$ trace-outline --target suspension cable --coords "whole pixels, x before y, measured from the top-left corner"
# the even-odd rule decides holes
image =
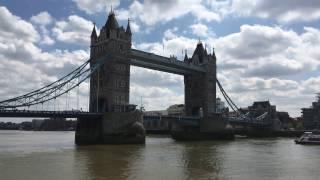
[[[243,117],[247,117],[247,115],[243,113],[244,112],[240,109],[238,107],[232,100],[223,88],[221,84],[217,78],[216,81],[221,92],[223,96],[227,102],[230,107],[231,107],[234,112],[239,112]]]
[[[10,108],[14,108],[27,106],[28,108],[32,105],[42,104],[43,103],[55,99],[60,96],[67,93],[71,90],[78,86],[87,79],[101,67],[106,61],[107,58],[108,60],[110,56],[109,54],[105,56],[96,60],[96,62],[91,66],[87,69],[84,68],[92,61],[88,60],[70,73],[56,81],[39,89],[17,97],[5,100],[0,102],[0,109]],[[78,82],[74,82],[75,79]],[[54,110],[55,108],[55,102],[54,104]]]

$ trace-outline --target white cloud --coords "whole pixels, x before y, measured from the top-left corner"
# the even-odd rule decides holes
[[[111,5],[114,9],[120,4],[120,0],[73,0],[76,4],[79,9],[84,11],[89,14],[93,14],[93,13],[105,11],[111,9]]]
[[[276,26],[252,25],[242,25],[240,31],[221,37],[207,36],[212,33],[202,21],[220,21],[220,16],[209,16],[210,12],[217,13],[221,11],[227,12],[223,3],[220,7],[203,8],[203,2],[197,1],[173,1],[163,2],[145,1],[141,3],[135,0],[127,10],[123,10],[121,16],[125,17],[130,13],[136,20],[131,23],[132,31],[140,31],[142,23],[149,25],[162,22],[167,22],[189,14],[196,18],[195,24],[190,26],[193,33],[203,37],[203,42],[210,45],[214,44],[218,60],[218,68],[219,78],[226,90],[239,106],[246,106],[257,100],[269,100],[281,110],[287,110],[294,115],[300,115],[300,108],[309,106],[314,97],[314,93],[319,91],[320,78],[316,75],[319,67],[320,53],[320,30],[314,27],[305,27],[302,33],[297,33],[292,30]],[[32,90],[54,80],[77,66],[89,57],[88,50],[52,50],[47,52],[38,47],[38,43],[49,44],[55,43],[51,36],[51,32],[56,40],[66,43],[89,45],[90,36],[92,28],[92,23],[81,17],[74,15],[70,16],[65,20],[56,21],[53,19],[50,23],[38,14],[31,19],[32,24],[12,14],[4,7],[0,7],[0,19],[2,23],[0,27],[0,58],[5,59],[0,65],[0,74],[8,74],[9,79],[1,79],[0,83],[3,88],[0,92],[1,95],[15,95]],[[163,109],[174,103],[183,103],[183,77],[165,73],[136,68],[132,68],[131,102],[139,104],[140,96],[144,96],[144,100],[149,109]],[[165,31],[161,40],[157,42],[134,44],[139,49],[167,56],[173,54],[182,59],[184,49],[188,49],[188,55],[191,55],[198,41],[196,38],[190,38],[179,34],[183,29],[175,27]],[[249,8],[258,6],[248,1],[247,15],[257,15]],[[276,18],[280,21],[279,16],[266,13],[260,14],[259,17]],[[80,88],[84,97],[88,93],[86,85]],[[88,6],[86,11],[90,12],[103,11]],[[43,26],[54,26],[52,32]],[[21,87],[22,83],[30,81],[29,85]],[[19,74],[20,69],[26,70]]]
[[[35,42],[39,40],[39,34],[35,29],[32,24],[21,19],[21,18],[14,15],[5,7],[0,7],[0,20],[1,24],[0,29],[0,37],[8,37],[13,40],[21,40],[31,42]]]
[[[31,17],[31,22],[36,23],[34,24],[44,25],[48,25],[52,23],[53,22],[53,18],[51,16],[48,12],[44,11],[45,12],[41,12],[37,15]]]
[[[3,26],[0,26],[0,76],[6,78],[1,78],[0,83],[1,88],[0,90],[1,100],[21,95],[39,88],[56,80],[60,77],[68,73],[87,60],[89,56],[88,51],[80,50],[69,51],[67,50],[54,50],[47,52],[37,46],[38,43],[43,43],[43,41],[38,42],[39,34],[33,25],[19,17],[12,15],[6,8],[0,7],[0,18]],[[80,96],[81,99],[85,99],[88,94]],[[44,25],[40,25],[38,30],[43,31],[41,29]],[[52,43],[48,38],[46,43]]]
[[[40,44],[49,45],[53,45],[55,42],[52,38],[46,35],[45,34],[40,42]]]
[[[214,21],[220,21],[221,19],[218,13],[211,11],[203,5],[201,0],[186,0],[170,1],[172,0],[158,1],[146,0],[142,3],[135,0],[130,6],[128,10],[120,9],[119,11],[120,17],[124,18],[128,16],[128,15],[132,18],[137,19],[147,25],[151,26],[157,23],[164,23],[181,17],[186,15],[190,13],[199,20]]]
[[[216,38],[207,37],[203,42],[210,45],[214,43],[218,66],[218,76],[225,89],[238,105],[242,107],[250,105],[255,101],[264,100],[270,100],[272,104],[276,105],[278,110],[289,111],[292,116],[300,116],[300,108],[309,106],[314,97],[314,93],[320,90],[315,84],[319,81],[319,77],[310,78],[310,74],[318,69],[320,63],[319,59],[320,46],[319,29],[309,27],[305,27],[303,33],[299,34],[291,30],[284,29],[276,26],[272,27],[260,25],[242,25],[239,32]],[[198,40],[179,35],[178,27],[164,31],[163,39],[159,42],[137,44],[136,48],[166,56],[173,54],[182,60],[181,49],[188,49],[189,58],[193,52]],[[149,87],[154,85],[145,82],[152,82],[152,79],[158,79],[150,75],[145,76],[141,76],[139,80],[141,86]],[[181,85],[177,83],[171,87],[172,94],[182,92],[177,90]],[[297,76],[305,78],[296,79]],[[298,104],[291,102],[302,102]],[[162,85],[166,87],[169,85]]]
[[[297,34],[291,30],[287,31],[282,29],[279,27],[272,27],[260,25],[241,25],[239,33],[235,33],[219,38],[216,44],[217,48],[223,49],[230,56],[237,59],[251,59],[255,60],[260,57],[264,57],[277,52],[282,52],[286,50],[290,46],[297,46],[300,40]]]
[[[140,101],[141,101],[140,97],[142,97],[143,104],[146,110],[160,110],[165,109],[169,106],[173,104],[183,104],[184,100],[183,77],[177,75],[165,73],[164,72],[154,71],[142,68],[136,67],[132,67],[131,77],[130,96],[130,102],[140,105]]]
[[[136,22],[132,22],[131,20],[130,24],[131,30],[133,33],[139,32],[140,31],[140,27]]]
[[[36,27],[40,32],[41,36],[41,40],[39,40],[39,44],[44,45],[49,45],[49,46],[54,44],[55,42],[55,40],[50,37],[50,33],[48,29],[48,26],[52,24],[55,20],[54,19],[48,12],[44,11],[36,15],[31,17],[30,20]]]
[[[83,18],[76,15],[70,15],[66,21],[59,21],[55,23],[55,26],[52,31],[57,40],[61,41],[66,43],[81,44],[89,45],[90,41],[90,37],[93,26],[92,22],[89,21]]]
[[[201,23],[196,23],[198,24],[194,24],[189,27],[192,29],[192,33],[200,37],[202,37],[215,36],[213,32],[205,25]]]
[[[273,18],[280,22],[284,23],[288,23],[296,21],[312,21],[320,19],[320,1],[316,0],[280,0],[282,1],[274,0],[270,0],[266,1],[262,0],[233,0],[232,4],[231,11],[241,15],[248,16],[255,16],[263,18]]]

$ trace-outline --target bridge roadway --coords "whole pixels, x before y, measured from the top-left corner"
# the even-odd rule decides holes
[[[195,65],[187,63],[184,62],[172,57],[172,58],[165,57],[154,54],[134,49],[131,49],[130,64],[135,66],[157,70],[181,75],[185,75],[193,73],[205,73],[206,71],[204,66],[200,65]]]
[[[0,117],[20,117],[24,118],[25,117],[44,118],[52,118],[56,117],[61,118],[99,118],[104,114],[100,113],[85,112],[79,111],[43,111],[23,110],[0,110]]]
[[[16,117],[27,118],[31,117],[36,118],[86,118],[90,119],[101,118],[103,115],[103,113],[98,113],[78,111],[45,111],[23,110],[8,110],[2,109],[4,110],[0,110],[0,117]],[[199,126],[200,118],[201,117],[183,116],[146,116],[146,115],[142,117],[144,120],[149,121],[164,119],[171,120],[190,126]],[[228,122],[233,125],[240,125],[256,127],[264,127],[269,126],[272,124],[268,121],[255,121],[251,119],[249,120],[241,120],[234,118],[230,118],[229,116],[228,121]]]
[[[24,110],[0,110],[0,117],[17,117],[26,118],[30,117],[37,118],[86,118],[90,119],[99,118],[103,117],[103,113],[82,112],[83,111],[44,111]],[[186,124],[184,125],[198,126],[199,124],[200,117],[179,116],[146,116],[146,115],[142,118],[147,121],[148,121],[164,119],[178,121],[181,123]]]
[[[243,120],[245,119],[240,119],[232,117],[226,117],[228,118],[228,122],[232,125],[248,126],[255,127],[266,127],[271,125],[271,122],[269,121],[261,120],[247,119]]]

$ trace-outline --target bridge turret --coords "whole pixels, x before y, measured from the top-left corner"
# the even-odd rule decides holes
[[[214,48],[213,47],[212,54],[213,55],[211,55],[215,62],[216,62],[216,57]]]
[[[188,59],[187,51],[185,51],[184,62],[187,63],[189,62],[189,57]]]
[[[130,19],[128,19],[128,21],[126,30],[126,34],[128,34],[131,38],[132,34],[130,24]]]
[[[97,36],[95,25],[95,22],[94,25],[91,35],[91,45],[92,45],[96,43],[98,37]]]

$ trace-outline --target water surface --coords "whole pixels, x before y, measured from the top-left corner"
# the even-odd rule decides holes
[[[137,180],[162,179],[168,180],[175,179],[238,179],[242,180],[287,179],[312,179],[319,180],[320,174],[320,146],[306,146],[294,144],[293,139],[287,138],[259,139],[238,139],[231,141],[176,142],[167,136],[148,136],[145,145],[116,145],[74,146],[74,132],[43,132],[21,131],[0,131],[0,179],[47,179],[51,180],[62,179],[121,179],[133,179]]]

